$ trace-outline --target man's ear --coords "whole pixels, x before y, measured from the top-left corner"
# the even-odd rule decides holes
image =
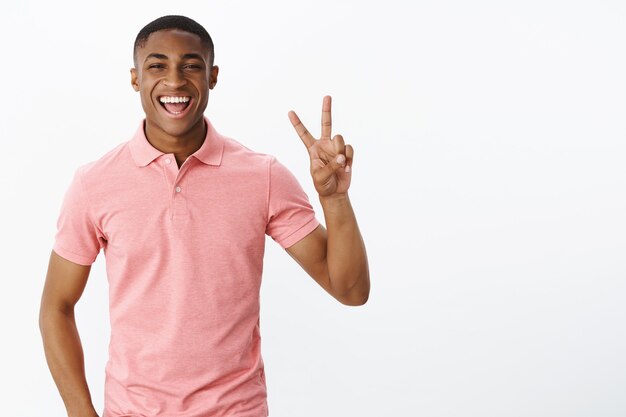
[[[217,65],[213,65],[210,71],[209,88],[209,89],[213,89],[216,85],[219,71],[219,67]]]
[[[139,86],[137,72],[135,68],[131,68],[130,70],[131,76],[131,84],[134,90],[136,91],[140,91],[140,87]]]

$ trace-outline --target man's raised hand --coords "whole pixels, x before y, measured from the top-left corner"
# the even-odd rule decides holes
[[[331,115],[331,97],[326,95],[323,99],[321,125],[321,135],[320,139],[315,139],[302,123],[294,111],[288,112],[288,117],[308,151],[310,158],[310,170],[316,190],[321,197],[327,197],[337,194],[345,194],[350,186],[353,156],[354,151],[351,145],[345,145],[342,136],[338,134],[331,139],[332,120]]]

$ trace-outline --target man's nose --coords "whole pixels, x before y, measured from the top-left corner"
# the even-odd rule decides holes
[[[176,69],[171,69],[166,75],[163,81],[165,85],[170,88],[179,88],[186,84],[186,80],[183,75],[182,72]]]

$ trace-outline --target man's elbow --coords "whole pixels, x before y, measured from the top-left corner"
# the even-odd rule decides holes
[[[368,301],[370,292],[369,274],[368,274],[360,280],[359,280],[357,285],[352,288],[341,296],[337,297],[338,301],[345,305],[350,306],[359,306],[363,305]]]
[[[369,297],[369,294],[364,295],[366,296],[362,296],[359,298],[353,297],[340,299],[339,301],[344,305],[349,306],[360,306],[364,305],[367,301]]]

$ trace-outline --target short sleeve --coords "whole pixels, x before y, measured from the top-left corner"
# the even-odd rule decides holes
[[[296,243],[314,230],[320,224],[317,220],[313,209],[306,194],[293,174],[273,156],[270,161],[269,174],[268,207],[268,221],[265,233],[273,238],[281,247],[286,248]]]
[[[57,230],[53,250],[62,257],[74,263],[89,266],[94,262],[104,242],[104,238],[95,225],[90,215],[88,200],[83,186],[80,167],[75,173],[69,187],[66,191],[57,222]]]

